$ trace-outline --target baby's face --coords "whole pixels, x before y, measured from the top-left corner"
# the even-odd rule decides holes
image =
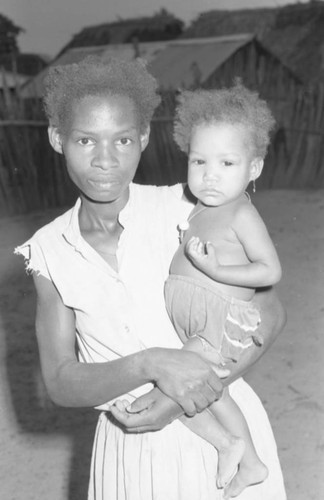
[[[121,197],[127,189],[135,174],[141,154],[147,143],[148,134],[141,134],[138,118],[134,103],[126,96],[88,96],[74,103],[65,131],[62,135],[62,151],[65,156],[68,172],[73,182],[86,197],[97,202],[109,202],[114,201]]]
[[[206,123],[196,127],[191,134],[190,149],[188,163],[188,182],[191,192],[204,204],[208,206],[218,206],[238,199],[245,191],[251,179],[255,159],[250,146],[251,140],[251,133],[245,130],[243,125],[234,125],[227,123]]]

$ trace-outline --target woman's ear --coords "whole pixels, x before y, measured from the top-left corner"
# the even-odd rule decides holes
[[[263,169],[264,163],[264,162],[263,158],[259,157],[257,157],[252,160],[250,168],[250,181],[256,180],[261,174]]]
[[[144,133],[140,135],[141,149],[142,153],[144,151],[147,146],[149,141],[150,131],[150,127],[149,125]]]
[[[48,133],[49,141],[51,145],[55,151],[61,154],[63,154],[62,141],[61,135],[58,131],[57,127],[52,126],[48,126]]]

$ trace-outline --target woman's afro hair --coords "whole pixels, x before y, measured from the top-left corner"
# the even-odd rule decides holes
[[[44,81],[45,89],[43,99],[45,113],[51,125],[63,130],[67,123],[73,103],[87,96],[128,96],[135,104],[139,116],[141,132],[148,127],[155,109],[160,102],[160,97],[157,93],[158,84],[156,80],[147,70],[144,61],[139,59],[131,61],[126,61],[114,58],[104,59],[97,56],[89,56],[79,62],[71,64],[54,66],[50,68]]]
[[[192,130],[197,126],[203,124],[221,123],[240,124],[247,128],[251,133],[253,142],[251,145],[255,154],[263,158],[266,154],[270,139],[270,131],[274,128],[275,121],[268,106],[264,100],[260,99],[257,93],[244,87],[238,79],[233,86],[229,88],[207,90],[183,91],[179,97],[179,103],[176,109],[174,125],[174,138],[180,149],[188,154]]]

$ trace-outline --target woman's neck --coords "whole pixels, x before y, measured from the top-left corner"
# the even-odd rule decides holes
[[[121,211],[127,204],[129,197],[129,188],[121,197],[113,201],[105,203],[97,203],[90,200],[81,194],[81,206],[79,214],[79,222],[81,231],[102,230],[107,230],[110,232],[114,226],[118,223],[118,218]]]

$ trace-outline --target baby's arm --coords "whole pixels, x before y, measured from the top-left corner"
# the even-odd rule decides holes
[[[235,233],[237,238],[242,245],[247,256],[250,262],[248,264],[234,265],[221,265],[218,259],[215,247],[209,242],[203,243],[198,238],[194,237],[189,240],[186,246],[186,252],[189,258],[196,267],[212,279],[221,283],[229,285],[257,288],[273,285],[281,279],[281,265],[276,251],[263,220],[253,205],[243,205],[238,212],[233,222],[232,228]]]

